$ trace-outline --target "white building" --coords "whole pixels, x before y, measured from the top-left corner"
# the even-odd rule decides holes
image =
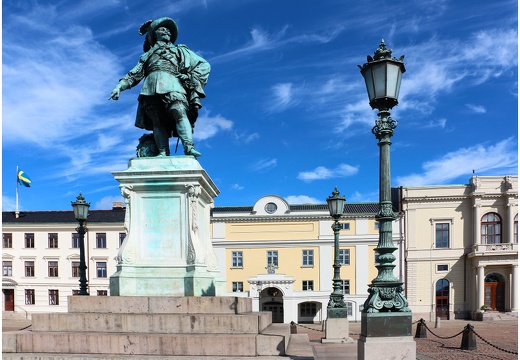
[[[437,317],[448,319],[478,317],[482,307],[486,307],[489,311],[510,312],[518,312],[518,176],[495,176],[481,177],[473,176],[468,185],[452,185],[409,187],[402,187],[402,208],[405,224],[407,298],[415,318],[433,319]]]

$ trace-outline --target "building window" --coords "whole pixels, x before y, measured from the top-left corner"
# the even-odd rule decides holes
[[[35,290],[33,289],[26,289],[25,292],[25,304],[28,305],[34,305],[35,303]]]
[[[77,233],[72,233],[72,248],[79,248],[80,246],[80,241],[79,234]]]
[[[501,220],[498,214],[494,213],[489,213],[482,216],[481,227],[481,238],[482,244],[496,244],[501,243]]]
[[[108,291],[106,290],[97,290],[97,296],[108,296]]]
[[[341,288],[342,292],[342,294],[346,295],[350,294],[350,280],[342,280]]]
[[[277,209],[277,205],[274,203],[270,202],[265,205],[265,211],[269,214],[273,214]]]
[[[25,244],[25,248],[33,248],[35,247],[34,234],[35,233],[25,233],[24,236]]]
[[[436,239],[435,243],[435,247],[438,248],[448,248],[449,246],[449,224],[447,223],[436,223],[435,226],[435,239]]]
[[[105,248],[107,247],[106,240],[106,233],[96,233],[96,248]]]
[[[278,251],[276,250],[268,250],[267,253],[267,266],[278,266]]]
[[[72,277],[75,278],[79,278],[80,276],[80,263],[79,261],[76,261],[72,262]]]
[[[232,282],[232,292],[243,292],[243,282]]]
[[[126,233],[119,233],[119,245],[120,247],[123,243],[126,237]]]
[[[49,261],[48,264],[48,276],[51,277],[58,277],[58,262],[56,261]]]
[[[514,218],[514,243],[518,243],[518,213]]]
[[[316,303],[311,302],[308,302],[300,304],[300,316],[303,317],[314,317],[317,313],[317,308]]]
[[[350,230],[350,223],[348,222],[340,222],[340,229],[343,230]]]
[[[232,254],[232,267],[235,268],[242,268],[243,266],[243,252],[241,251],[233,251]]]
[[[59,305],[59,290],[49,290],[49,305]]]
[[[305,291],[314,291],[313,280],[303,280],[302,283],[302,290]]]
[[[105,262],[96,262],[96,269],[97,277],[100,278],[106,278],[107,276],[107,263]]]
[[[350,249],[339,249],[339,256],[340,264],[343,265],[350,265]]]
[[[48,236],[48,247],[51,248],[58,248],[58,234],[56,233],[49,233]]]
[[[12,261],[3,261],[3,276],[12,276]]]
[[[353,314],[353,303],[351,302],[346,302],[347,310],[347,314],[348,316],[352,316]]]
[[[3,233],[3,248],[12,248],[12,233]]]
[[[448,264],[441,264],[437,265],[437,272],[447,272],[449,268]]]
[[[314,266],[314,250],[302,250],[302,266]]]
[[[34,261],[25,261],[25,277],[34,277],[35,275],[35,270]]]

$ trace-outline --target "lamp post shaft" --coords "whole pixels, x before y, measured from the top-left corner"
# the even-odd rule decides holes
[[[346,308],[346,306],[341,288],[342,288],[342,281],[340,275],[340,270],[341,266],[339,256],[339,234],[341,227],[339,220],[340,216],[335,215],[334,218],[334,222],[332,227],[334,234],[334,260],[333,267],[334,271],[333,282],[333,292],[331,293],[328,305],[328,308]]]
[[[394,130],[397,126],[397,121],[391,118],[388,110],[381,110],[378,114],[378,118],[372,131],[375,136],[379,140],[378,145],[380,148],[380,186],[379,209],[376,218],[379,224],[379,236],[378,245],[375,250],[378,252],[377,263],[378,275],[372,282],[369,291],[370,295],[365,302],[363,312],[395,311],[402,312],[409,312],[408,303],[403,294],[403,283],[396,278],[393,273],[395,257],[392,253],[398,248],[393,244],[392,233],[392,226],[393,222],[396,218],[392,208],[390,173],[390,151],[391,139]]]
[[[76,229],[79,235],[80,257],[80,263],[79,267],[80,271],[80,278],[79,282],[80,284],[80,288],[79,295],[89,295],[87,287],[87,280],[86,273],[87,267],[85,259],[85,246],[84,242],[86,230],[86,228],[84,225],[84,220],[79,220],[79,227]]]

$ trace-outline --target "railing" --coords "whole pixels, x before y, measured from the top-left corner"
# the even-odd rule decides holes
[[[443,337],[436,334],[431,330],[429,329],[423,318],[418,321],[415,338],[426,338],[427,336],[426,330],[427,331],[437,338],[442,339],[451,339],[456,337],[462,334],[462,337],[460,349],[463,350],[477,350],[477,343],[476,339],[477,337],[481,340],[486,344],[498,350],[511,354],[518,355],[518,351],[507,350],[493,344],[486,340],[475,331],[472,325],[468,323],[463,330],[456,334],[452,336]]]

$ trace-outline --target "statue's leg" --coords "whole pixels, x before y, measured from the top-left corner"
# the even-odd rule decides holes
[[[169,139],[169,132],[164,124],[161,120],[159,113],[159,110],[155,107],[151,107],[147,112],[147,116],[152,120],[153,126],[153,133],[155,142],[159,151],[159,156],[170,156]]]
[[[184,103],[180,101],[175,101],[170,104],[168,109],[168,113],[171,119],[175,121],[177,133],[183,145],[185,155],[191,155],[197,157],[202,154],[196,150],[195,151],[192,135],[192,128],[187,115],[187,109]]]

